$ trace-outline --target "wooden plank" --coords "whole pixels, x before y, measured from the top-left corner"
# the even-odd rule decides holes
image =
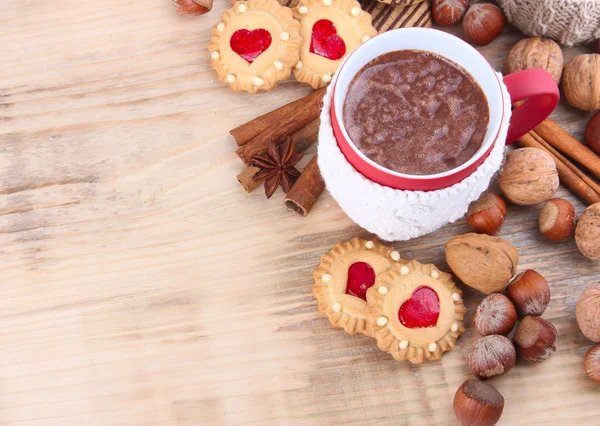
[[[210,29],[228,2],[216,2],[213,12],[200,18],[178,17],[168,0],[83,2],[71,0],[56,2],[3,0],[0,4],[0,266],[2,277],[0,304],[0,424],[24,426],[135,425],[451,424],[453,391],[469,376],[463,353],[477,337],[470,324],[457,349],[438,362],[417,367],[394,361],[367,337],[348,337],[319,315],[311,293],[311,274],[321,254],[339,240],[368,235],[349,220],[327,193],[323,195],[307,219],[285,210],[280,192],[267,202],[260,190],[247,195],[234,178],[243,168],[228,130],[310,92],[290,79],[274,91],[255,96],[233,92],[215,79],[206,50]],[[507,399],[502,424],[598,424],[600,417],[597,386],[584,378],[582,356],[590,345],[574,324],[574,304],[584,286],[600,281],[600,266],[583,258],[572,243],[551,245],[536,232],[538,207],[512,207],[501,235],[520,248],[520,270],[535,268],[550,280],[554,298],[546,315],[559,328],[559,350],[548,362],[535,366],[519,364],[510,374],[493,381]],[[468,231],[463,220],[417,240],[395,245],[403,256],[445,267],[443,245],[451,236]],[[499,70],[509,47],[522,36],[510,28],[499,40],[481,50]],[[562,104],[553,117],[580,138],[588,116]],[[465,298],[470,314],[482,296],[467,289]],[[582,204],[561,187],[559,195],[571,199],[580,213]],[[565,51],[566,59],[587,49],[578,48]]]

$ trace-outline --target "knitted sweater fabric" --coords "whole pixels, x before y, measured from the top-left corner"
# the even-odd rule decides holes
[[[570,46],[587,43],[600,38],[600,0],[498,0],[509,22],[526,34],[532,36],[540,36],[553,39],[565,46]]]

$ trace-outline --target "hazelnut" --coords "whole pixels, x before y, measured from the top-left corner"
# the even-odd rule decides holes
[[[555,163],[551,155],[542,150],[535,148],[521,148],[508,153],[503,170],[499,178],[499,187],[510,201],[516,204],[523,205],[534,205],[545,201],[551,198],[557,191],[559,184],[559,179]]]
[[[550,39],[538,37],[533,37],[520,40],[510,51],[505,64],[505,74],[509,74],[529,69],[538,68],[544,69],[550,73],[557,84],[558,84],[561,78],[563,70],[563,54],[561,48],[557,43]]]
[[[597,344],[590,348],[585,357],[584,362],[584,368],[586,373],[591,380],[597,383],[600,383],[600,344]]]
[[[505,18],[501,10],[494,5],[486,3],[474,4],[469,8],[464,17],[462,25],[466,37],[468,41],[477,45],[482,46],[487,45],[499,36],[503,32],[505,25]]]
[[[514,339],[520,356],[527,361],[532,362],[541,362],[547,359],[557,350],[556,345],[557,333],[556,329],[549,321],[537,316],[527,316],[522,320],[517,329]]]
[[[503,239],[482,234],[469,233],[452,238],[446,244],[446,259],[449,266],[457,277],[465,284],[482,292],[488,294],[502,291],[516,272],[519,257],[516,248]]]
[[[517,319],[517,313],[514,305],[505,295],[498,293],[493,293],[484,298],[477,307],[473,315],[474,326],[479,334],[486,336],[495,334],[500,335],[507,335],[512,331]]]
[[[585,137],[588,144],[591,149],[595,152],[600,155],[600,112],[598,112],[590,119],[585,130]]]
[[[463,17],[469,6],[470,0],[433,0],[432,7],[432,16],[435,23],[441,26],[449,26],[458,23]]]
[[[502,414],[504,406],[504,399],[500,392],[490,384],[471,379],[463,383],[458,389],[455,395],[453,406],[455,415],[458,421],[459,426],[494,426],[499,420]]]
[[[564,68],[562,85],[565,97],[570,105],[585,111],[595,111],[600,109],[600,54],[585,54],[574,57]]]
[[[578,249],[583,255],[590,259],[600,259],[600,203],[595,203],[584,210],[584,211],[580,217],[575,232],[575,238]]]
[[[501,375],[507,372],[514,367],[516,359],[516,352],[513,343],[506,337],[499,335],[490,335],[481,338],[472,345],[467,354],[467,362],[470,370],[474,376],[481,380],[486,380],[494,376]]]
[[[539,215],[539,228],[541,233],[547,238],[553,241],[562,242],[570,240],[573,236],[575,228],[575,211],[573,205],[567,200],[560,198],[555,198],[547,201],[542,208]]]
[[[202,15],[206,13],[212,9],[213,0],[172,0],[172,4],[178,12],[182,14],[197,15]]]
[[[467,221],[469,225],[475,232],[491,235],[496,235],[500,229],[505,219],[507,211],[506,204],[500,196],[490,193],[486,193],[481,198],[470,205],[467,214]]]
[[[600,342],[600,283],[586,289],[581,295],[576,306],[576,317],[578,325],[585,337],[595,342]]]
[[[540,274],[533,270],[528,270],[517,275],[514,279],[508,286],[506,290],[506,294],[513,303],[518,313],[523,316],[531,315],[538,316],[542,315],[546,309],[550,301],[551,295],[549,286],[546,280]]]

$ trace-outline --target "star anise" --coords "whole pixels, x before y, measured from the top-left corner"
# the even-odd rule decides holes
[[[253,176],[253,180],[258,181],[265,179],[265,192],[267,199],[272,196],[280,185],[286,193],[290,190],[294,179],[301,174],[294,166],[302,159],[303,155],[294,152],[294,145],[291,138],[289,137],[283,141],[278,143],[274,142],[269,145],[267,151],[267,155],[254,155],[251,157],[254,166],[261,169]]]

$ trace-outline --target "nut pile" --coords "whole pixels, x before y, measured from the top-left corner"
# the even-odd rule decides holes
[[[497,38],[503,31],[506,24],[506,20],[503,13],[497,6],[486,3],[475,4],[470,7],[470,0],[433,0],[432,5],[432,16],[435,23],[441,26],[449,26],[457,24],[462,21],[462,26],[465,37],[468,41],[476,45],[482,46],[487,45]]]
[[[541,318],[550,301],[550,289],[546,280],[537,271],[527,270],[514,278],[507,287],[504,294],[498,292],[490,294],[483,299],[477,307],[473,315],[473,319],[476,330],[483,336],[472,345],[467,354],[467,363],[470,371],[477,379],[484,381],[508,372],[515,366],[517,355],[529,362],[538,363],[548,359],[556,350],[557,331],[550,321]],[[502,395],[491,385],[471,379],[467,381],[457,390],[454,401],[454,413],[460,425],[495,425],[502,414],[504,403]],[[593,362],[600,363],[600,348],[589,357],[590,366]],[[513,330],[519,318],[521,318],[512,341],[507,337]]]
[[[550,289],[546,280],[534,270],[528,270],[515,277],[506,289],[505,294],[493,293],[484,298],[475,310],[473,318],[477,331],[484,337],[476,342],[468,352],[469,367],[474,375],[482,380],[505,373],[514,366],[515,352],[525,360],[531,362],[541,362],[548,358],[556,349],[557,331],[551,323],[541,317],[550,302]],[[517,321],[517,317],[521,318],[514,336],[514,343],[505,337],[511,333]]]
[[[446,260],[455,275],[465,284],[486,294],[473,313],[474,327],[481,336],[467,352],[466,359],[469,370],[477,380],[468,380],[457,391],[454,401],[454,411],[460,425],[494,425],[499,420],[504,405],[502,395],[491,385],[481,382],[509,372],[515,365],[517,356],[530,363],[539,363],[548,359],[557,349],[557,330],[551,322],[541,317],[549,305],[552,292],[545,278],[535,270],[527,270],[516,275],[519,257],[516,248],[506,241],[495,236],[501,229],[507,214],[507,207],[503,198],[495,194],[485,194],[471,205],[467,213],[467,223],[476,232],[454,237],[446,245]],[[565,199],[553,198],[558,186],[558,178],[553,161],[548,161],[545,152],[532,148],[514,150],[508,157],[507,164],[500,178],[500,186],[508,200],[516,204],[531,205],[543,203],[538,217],[540,233],[551,242],[563,242],[575,239],[578,248],[582,254],[591,259],[600,259],[600,203],[589,206],[577,221],[574,206]],[[600,283],[583,291],[576,308],[577,322],[583,334],[596,344],[589,349],[584,359],[583,368],[590,379],[600,384]]]
[[[532,37],[518,41],[510,51],[505,64],[504,73],[509,74],[527,69],[538,68],[544,69],[550,73],[558,85],[561,81],[565,98],[570,105],[581,110],[592,112],[600,109],[600,47],[597,52],[575,56],[565,65],[563,61],[563,54],[560,47],[554,40],[538,37]],[[595,146],[590,143],[591,148]],[[600,46],[600,39],[597,45]]]
[[[555,242],[569,242],[574,236],[579,251],[589,259],[600,259],[600,203],[593,204],[584,211],[578,221],[574,207],[568,200],[560,198],[552,198],[558,189],[559,179],[554,160],[548,153],[536,148],[521,148],[508,153],[504,168],[498,180],[499,186],[505,197],[511,202],[518,205],[535,205],[543,203],[538,218],[540,233],[549,240]],[[449,265],[464,283],[489,294],[503,289],[508,281],[514,274],[511,268],[501,267],[512,262],[514,250],[509,248],[504,240],[487,238],[488,235],[493,237],[499,233],[507,215],[507,205],[501,196],[487,192],[470,205],[466,215],[467,224],[478,234],[467,234],[451,240],[446,246]],[[482,266],[497,268],[486,272],[468,262],[464,265],[460,266],[460,258],[468,258],[468,249],[477,251],[482,244],[488,247],[493,253],[500,252],[498,256],[492,256],[493,262],[488,259]],[[464,270],[467,266],[474,270],[471,274],[466,274]],[[492,278],[487,282],[482,275],[489,274]],[[474,274],[479,277],[470,276]]]
[[[467,223],[477,234],[468,234],[451,239],[446,246],[447,263],[455,274],[466,284],[487,294],[473,313],[474,328],[483,336],[468,350],[467,361],[470,370],[477,379],[484,380],[506,373],[514,367],[516,356],[535,363],[548,359],[556,350],[557,331],[551,322],[541,317],[550,302],[550,288],[546,280],[536,271],[530,270],[521,273],[506,285],[517,265],[518,256],[509,243],[495,237],[501,229],[507,214],[507,204],[498,194],[485,194],[471,205],[467,213]],[[508,200],[517,205],[534,205],[543,203],[538,217],[540,234],[552,242],[566,242],[575,238],[577,248],[587,258],[600,260],[600,203],[592,204],[581,215],[578,222],[573,205],[567,200],[553,197],[558,189],[559,179],[554,159],[547,152],[534,148],[522,148],[509,153],[498,185]],[[561,81],[566,100],[572,107],[591,112],[600,110],[600,39],[595,53],[576,56],[565,65],[560,45],[549,39],[533,37],[521,40],[510,51],[504,69],[506,74],[534,68],[542,68],[549,72],[558,85]],[[504,27],[502,12],[487,4],[470,6],[467,0],[433,0],[433,19],[440,25],[452,25],[462,20],[466,38],[474,44],[485,45],[498,36]],[[468,379],[457,391],[454,400],[454,412],[460,425],[495,425],[500,418],[504,405],[503,396],[490,384]],[[583,291],[576,308],[576,318],[582,333],[595,344],[585,354],[584,369],[590,380],[600,384],[600,283]],[[590,119],[585,131],[585,138],[591,150],[600,155],[600,111]],[[508,337],[517,326],[511,341]]]

